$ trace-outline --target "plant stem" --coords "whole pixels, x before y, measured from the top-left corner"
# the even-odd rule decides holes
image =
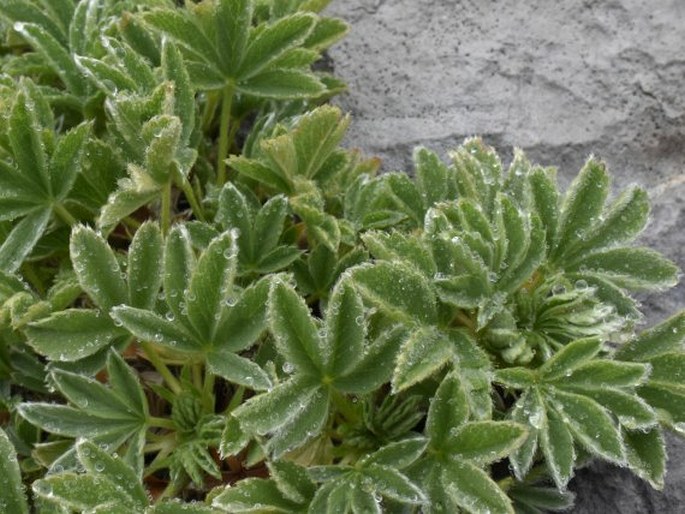
[[[226,181],[226,165],[225,161],[228,156],[228,152],[230,145],[230,136],[231,128],[230,126],[232,106],[235,86],[230,82],[223,90],[220,124],[220,130],[218,147],[217,166],[217,184],[220,188]]]
[[[203,405],[206,411],[210,413],[214,413],[215,405],[214,391],[215,379],[215,375],[210,371],[208,367],[205,367],[205,371],[203,389]]]
[[[177,428],[173,421],[170,419],[150,416],[147,421],[150,426],[169,429],[172,430],[176,430]]]
[[[245,386],[239,386],[235,391],[228,406],[225,411],[225,413],[229,413],[236,409],[242,402],[245,390]]]
[[[76,218],[60,203],[54,203],[53,206],[53,212],[63,221],[68,225],[71,226],[75,225],[77,222]]]
[[[167,234],[171,225],[171,179],[163,187],[162,191],[162,195],[161,202],[162,200],[161,211],[161,227],[163,235]]]
[[[170,388],[175,394],[179,394],[183,390],[179,382],[159,356],[150,342],[142,341],[141,340],[140,345],[144,352],[148,360],[155,368],[167,383]]]
[[[199,220],[204,222],[206,219],[201,203],[198,201],[193,189],[189,181],[183,178],[178,181],[179,185],[183,192],[190,205],[194,215]]]

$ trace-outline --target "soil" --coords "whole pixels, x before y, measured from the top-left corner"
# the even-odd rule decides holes
[[[658,250],[685,268],[685,75],[685,3],[681,0],[570,0],[562,3],[543,0],[334,0],[327,11],[351,23],[352,34],[329,52],[336,74],[347,81],[350,91],[336,101],[354,116],[346,144],[383,158],[385,170],[411,170],[411,151],[415,145],[425,145],[444,153],[471,135],[480,135],[507,160],[514,145],[522,148],[533,162],[558,167],[561,184],[568,184],[590,154],[603,158],[612,172],[615,191],[635,182],[648,189],[653,205],[652,220],[641,242]],[[574,513],[682,513],[685,500],[685,440],[669,437],[669,470],[664,491],[658,493],[626,471],[597,462],[578,472],[571,486],[579,495]],[[685,282],[673,290],[641,296],[648,326],[684,307]]]

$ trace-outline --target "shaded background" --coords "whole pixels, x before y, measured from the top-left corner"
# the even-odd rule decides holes
[[[352,33],[330,52],[336,74],[346,80],[351,90],[336,102],[354,116],[346,144],[383,158],[383,170],[411,170],[412,147],[422,144],[444,153],[471,135],[480,135],[498,150],[506,163],[512,155],[512,146],[520,146],[534,163],[558,166],[560,182],[566,186],[591,153],[606,161],[613,177],[614,192],[634,182],[648,188],[653,206],[652,219],[641,241],[685,267],[685,0],[569,0],[562,2],[540,0],[334,0],[327,12],[351,23]],[[574,513],[685,513],[685,440],[669,437],[669,471],[664,492],[657,492],[628,472],[598,462],[578,472],[571,486],[579,495]],[[654,323],[685,307],[685,282],[663,294],[642,295],[647,324]]]

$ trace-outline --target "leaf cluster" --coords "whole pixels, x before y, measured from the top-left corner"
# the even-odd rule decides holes
[[[379,163],[341,145],[351,119],[326,101],[345,88],[341,81],[320,69],[321,56],[348,31],[345,23],[322,14],[326,0],[204,0],[200,2],[104,0],[5,0],[0,15],[0,472],[0,510],[11,512],[174,513],[268,512],[301,513],[453,512],[494,513],[560,511],[573,503],[567,485],[578,465],[593,457],[628,467],[656,488],[663,488],[666,458],[664,429],[685,434],[685,314],[681,312],[653,328],[638,331],[642,315],[633,293],[672,287],[678,280],[678,267],[656,251],[633,244],[649,219],[647,192],[636,185],[610,198],[609,174],[601,161],[590,157],[566,192],[559,191],[554,169],[532,165],[518,149],[509,167],[479,138],[468,139],[444,160],[425,147],[414,150],[414,170],[378,174]]]

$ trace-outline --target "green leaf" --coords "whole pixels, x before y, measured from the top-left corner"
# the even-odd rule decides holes
[[[217,334],[213,342],[215,348],[237,352],[248,348],[254,344],[267,325],[267,300],[270,287],[272,281],[271,277],[265,277],[244,290],[237,301],[232,296],[226,299],[227,306],[216,332]]]
[[[322,342],[304,299],[290,286],[281,281],[275,281],[271,288],[269,296],[269,324],[278,350],[288,362],[297,367],[300,372],[318,376],[324,369],[324,363],[328,358],[327,352],[329,351]]]
[[[685,311],[683,311],[649,329],[642,332],[635,338],[618,349],[615,355],[615,359],[619,360],[638,361],[645,361],[659,355],[675,351],[683,351],[685,340]]]
[[[426,433],[430,438],[432,447],[441,448],[449,441],[453,429],[460,427],[467,421],[469,414],[468,396],[457,374],[453,372],[445,377],[431,400],[426,423]]]
[[[514,510],[508,497],[487,474],[477,467],[469,462],[458,460],[453,460],[446,465],[441,475],[441,484],[445,491],[455,503],[467,511],[474,514],[513,514]]]
[[[406,339],[406,332],[400,327],[394,327],[380,335],[365,351],[355,366],[351,371],[334,379],[334,384],[338,390],[355,394],[365,394],[371,392],[390,380],[398,350]]]
[[[225,229],[234,228],[240,231],[239,239],[241,258],[253,258],[252,254],[255,237],[253,223],[253,217],[252,208],[245,194],[236,187],[231,181],[224,185],[219,195],[217,211],[215,218],[215,222]],[[271,231],[274,227],[268,227]]]
[[[53,361],[72,362],[94,354],[126,333],[114,326],[111,320],[99,311],[82,309],[68,309],[53,313],[48,317],[30,324],[25,328],[28,342],[37,352]]]
[[[568,425],[571,432],[589,451],[614,462],[621,463],[625,461],[623,446],[619,431],[606,410],[592,400],[584,396],[555,390],[549,397],[550,403]]]
[[[234,455],[236,455],[246,447],[250,440],[250,436],[243,431],[237,418],[232,415],[228,415],[226,418],[226,422],[222,433],[220,447],[220,453],[223,458]]]
[[[43,235],[51,216],[51,211],[48,209],[40,209],[28,214],[25,218],[15,225],[0,247],[0,268],[7,272],[11,273],[17,270],[28,256],[33,250],[38,241]]]
[[[52,193],[57,200],[63,200],[70,191],[82,166],[82,159],[92,125],[91,123],[82,123],[68,132],[60,138],[51,158],[49,167]]]
[[[253,2],[249,0],[221,0],[216,3],[216,47],[221,49],[221,58],[224,70],[233,76],[237,76],[239,68],[245,57],[245,50],[248,43],[249,30],[252,22],[253,12]]]
[[[258,74],[252,77],[246,82],[238,85],[237,90],[242,93],[258,97],[266,97],[277,100],[290,100],[317,97],[325,92],[325,88],[321,82],[312,74],[300,71],[288,69],[269,69]]]
[[[685,392],[681,386],[668,383],[649,382],[647,385],[641,387],[638,392],[640,396],[648,402],[659,414],[660,421],[667,425],[677,429],[681,428],[685,422]]]
[[[271,381],[265,371],[257,364],[249,359],[237,355],[229,351],[216,351],[207,355],[207,363],[209,370],[230,382],[245,386],[251,389],[258,391],[266,390],[272,387]]]
[[[363,234],[362,239],[369,250],[376,259],[380,259],[388,261],[402,261],[406,263],[414,265],[417,269],[428,277],[433,277],[437,270],[430,252],[420,239],[397,232],[388,233],[370,231]]]
[[[125,399],[128,406],[142,418],[147,418],[148,412],[147,400],[144,392],[136,373],[126,363],[116,350],[111,349],[107,359],[107,370],[109,377],[109,382],[113,390],[117,393],[119,397]]]
[[[659,427],[655,427],[646,432],[641,430],[633,431],[628,430],[623,432],[623,436],[625,444],[628,464],[632,471],[642,478],[646,480],[657,490],[662,490],[664,486],[664,478],[666,471],[666,461],[667,457],[665,443],[662,433]]]
[[[610,249],[590,254],[577,261],[566,269],[572,272],[583,269],[592,270],[620,287],[636,290],[662,289],[676,285],[679,271],[676,265],[657,252],[647,248],[631,248]]]
[[[148,508],[145,512],[145,514],[216,514],[216,510],[199,502],[193,502],[189,503],[178,500],[167,500]]]
[[[179,44],[195,53],[196,55],[201,56],[209,63],[215,66],[221,61],[212,42],[206,37],[205,33],[197,23],[184,11],[172,9],[163,9],[159,8],[145,13],[142,18],[145,23],[165,33]]]
[[[240,68],[237,73],[240,83],[244,82],[258,74],[276,60],[289,49],[302,43],[310,32],[316,21],[316,16],[306,13],[298,13],[281,19],[270,25],[264,27],[251,39]]]
[[[513,472],[517,479],[521,481],[528,473],[533,463],[538,445],[539,430],[543,428],[546,421],[545,409],[538,393],[534,390],[528,390],[523,393],[514,406],[509,412],[510,419],[513,421],[529,427],[528,434],[522,444],[509,455],[509,459]]]
[[[157,223],[146,222],[138,229],[131,242],[128,254],[128,293],[130,305],[137,308],[150,309],[154,306],[162,280],[163,243],[160,229]]]
[[[322,106],[302,116],[298,122],[297,126],[292,135],[298,162],[298,174],[310,178],[316,178],[326,161],[337,147],[341,141],[350,122],[349,116],[343,117],[339,108],[331,106]]]
[[[272,168],[258,161],[241,156],[230,156],[227,162],[228,166],[237,171],[241,174],[247,177],[255,180],[277,191],[287,193],[291,193],[291,187],[288,178],[280,170]]]
[[[374,464],[365,467],[363,472],[365,476],[373,480],[376,492],[384,496],[406,504],[418,504],[424,502],[426,499],[422,490],[396,469],[391,467]]]
[[[364,466],[373,465],[384,467],[390,467],[396,469],[403,469],[407,467],[419,458],[424,452],[427,446],[428,441],[420,436],[390,443],[384,446],[370,455],[361,460]]]
[[[148,499],[147,494],[139,478],[133,470],[118,457],[114,457],[104,451],[97,445],[87,440],[79,440],[76,444],[76,450],[79,460],[83,465],[88,473],[102,478],[111,482],[117,487],[127,494],[130,499],[127,503],[136,505],[143,509],[148,503]]]
[[[292,379],[277,386],[267,393],[263,393],[251,398],[236,409],[233,414],[240,422],[242,428],[249,432],[263,435],[282,426],[299,411],[305,408],[311,398],[318,389],[315,385],[313,388],[308,379],[298,376]]]
[[[432,327],[419,327],[410,334],[398,353],[392,380],[392,387],[395,394],[427,378],[450,361],[453,357],[450,341]]]
[[[500,369],[495,372],[495,381],[503,384],[509,387],[520,389],[525,389],[531,387],[535,384],[537,376],[534,371],[526,368],[520,368],[508,368]]]
[[[365,335],[364,313],[362,301],[358,294],[348,282],[341,281],[334,289],[328,304],[325,321],[326,346],[331,349],[326,364],[327,371],[336,376],[342,375],[354,368],[363,356]]]
[[[648,361],[651,366],[651,373],[649,376],[650,382],[671,383],[681,385],[685,384],[685,352],[682,351],[663,354],[652,358]]]
[[[543,224],[545,231],[547,243],[551,246],[556,239],[559,221],[559,195],[554,178],[555,170],[551,169],[535,168],[532,172],[529,177],[536,211]]]
[[[317,51],[321,51],[326,49],[343,37],[349,30],[349,26],[343,20],[332,18],[319,18],[317,24],[304,42],[304,46]]]
[[[643,383],[649,374],[650,370],[648,365],[636,363],[625,363],[599,359],[588,362],[573,370],[570,376],[566,376],[559,380],[557,387],[586,388],[625,387],[634,387]]]
[[[592,390],[585,390],[581,393],[591,398],[604,407],[614,416],[618,418],[619,423],[623,426],[629,429],[647,429],[653,426],[657,423],[657,416],[650,406],[643,400],[639,396],[618,390],[606,388],[598,389]]]
[[[413,157],[416,174],[416,184],[423,201],[424,207],[427,209],[439,202],[445,200],[448,196],[447,169],[438,156],[433,152],[423,147],[418,147],[414,150]]]
[[[181,54],[177,47],[169,40],[164,40],[162,47],[161,65],[166,79],[174,83],[174,114],[178,117],[181,122],[181,141],[187,144],[195,126],[195,92],[192,87],[189,75],[187,70],[183,63],[183,59]]]
[[[601,340],[594,338],[575,340],[567,345],[544,364],[538,371],[546,381],[557,380],[571,373],[574,369],[587,362],[598,354],[602,347]]]
[[[133,335],[141,341],[153,342],[176,350],[194,352],[200,351],[202,347],[200,343],[177,323],[168,320],[150,311],[135,308],[123,305],[111,309],[111,316]]]
[[[85,437],[89,438],[115,435],[139,429],[140,423],[131,419],[109,419],[100,417],[69,406],[46,403],[26,403],[18,405],[19,414],[31,423],[51,433],[68,437]]]
[[[109,64],[102,60],[84,56],[74,55],[74,61],[80,70],[93,81],[98,88],[108,95],[114,95],[120,91],[136,91],[137,87],[136,81],[126,74],[124,70]]]
[[[286,423],[277,429],[266,446],[272,453],[275,459],[286,453],[299,447],[309,440],[318,435],[323,429],[327,420],[330,407],[330,394],[321,388],[317,388],[307,400],[305,405],[301,408],[296,408]]]
[[[7,513],[28,514],[29,509],[23,488],[20,468],[18,463],[15,449],[11,442],[4,431],[0,428],[0,474],[3,478],[3,486],[0,490],[0,504]]]
[[[235,276],[237,264],[237,233],[234,229],[224,233],[212,241],[199,258],[190,281],[189,292],[186,297],[186,302],[189,320],[207,343],[213,340],[219,320],[227,298],[233,295],[233,283]]]
[[[58,475],[53,475],[36,481],[33,485],[33,491],[39,497],[56,502],[61,506],[72,510],[83,511],[94,509],[103,504],[123,505],[135,511],[137,505],[127,493],[111,481],[89,474],[62,473]]]
[[[56,73],[71,92],[78,96],[84,95],[86,88],[85,82],[81,77],[81,73],[69,53],[64,46],[40,25],[29,23],[18,22],[14,24],[13,28],[46,58],[54,73]]]
[[[558,234],[554,241],[555,246],[552,252],[552,258],[556,260],[561,257],[585,237],[602,212],[608,192],[609,180],[604,164],[591,158],[587,162],[568,190],[561,209]]]
[[[289,461],[284,460],[270,462],[268,465],[272,478],[276,483],[279,489],[285,497],[294,502],[302,503],[313,497],[316,490],[316,486],[307,473],[306,468]]]
[[[279,195],[269,199],[262,207],[257,214],[254,221],[254,231],[256,238],[256,245],[257,254],[265,254],[276,247],[283,231],[283,226],[287,213],[288,204],[287,199],[283,196]]]
[[[189,286],[191,276],[196,264],[195,256],[191,244],[190,236],[187,229],[184,225],[174,225],[167,237],[164,253],[164,272],[163,283],[166,301],[177,320],[186,319],[185,298],[186,291]]]
[[[55,370],[52,374],[52,378],[56,386],[62,394],[66,398],[74,405],[85,412],[105,419],[137,421],[140,414],[126,404],[126,398],[121,398],[112,390],[96,380],[74,373]]]
[[[555,410],[548,409],[545,417],[540,436],[540,446],[545,459],[546,464],[556,484],[559,489],[564,489],[572,476],[576,455],[572,436],[567,423]]]
[[[97,225],[103,232],[108,233],[123,219],[138,209],[151,202],[160,195],[157,189],[139,191],[134,189],[123,189],[116,191],[110,195],[106,203],[102,208],[99,216],[97,220]]]
[[[78,279],[81,286],[101,309],[108,311],[113,307],[128,302],[128,290],[125,282],[121,275],[121,269],[114,253],[102,237],[94,232],[91,228],[80,225],[71,230],[70,249],[71,259]]]
[[[566,258],[567,262],[575,256],[597,249],[615,246],[632,240],[643,230],[648,220],[650,206],[647,192],[638,187],[632,187],[620,195],[609,208],[603,220],[590,231],[585,239],[581,241]]]
[[[483,421],[468,423],[462,426],[458,431],[449,441],[447,449],[452,456],[468,460],[479,465],[486,465],[501,459],[511,453],[522,444],[527,435],[525,428],[517,423],[498,421]]]
[[[380,262],[373,265],[364,265],[353,268],[350,272],[353,283],[358,289],[365,300],[379,308],[383,313],[396,320],[406,322],[415,322],[425,324],[432,324],[436,322],[437,314],[434,294],[427,279],[409,266],[397,263]]]
[[[297,504],[284,497],[274,481],[257,478],[248,478],[239,481],[235,486],[228,486],[217,496],[212,501],[213,506],[225,512],[240,513],[255,513],[261,511],[280,513],[292,512],[298,508]],[[254,504],[258,497],[259,505]]]

